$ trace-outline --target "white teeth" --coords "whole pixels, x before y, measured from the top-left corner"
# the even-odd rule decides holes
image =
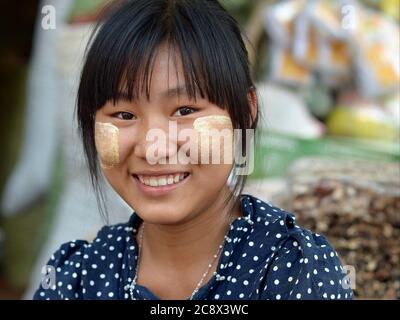
[[[153,177],[138,175],[138,177],[141,183],[154,187],[161,186],[169,185],[177,183],[183,180],[185,176],[184,172],[179,174],[175,174],[173,175],[163,176]]]
[[[158,180],[158,186],[163,186],[167,184],[167,179],[166,178],[162,178]]]

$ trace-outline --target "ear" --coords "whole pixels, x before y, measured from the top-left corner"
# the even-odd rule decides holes
[[[258,111],[258,102],[257,95],[255,87],[253,87],[253,86],[249,88],[248,94],[248,98],[251,114],[251,123],[253,124],[256,119]]]

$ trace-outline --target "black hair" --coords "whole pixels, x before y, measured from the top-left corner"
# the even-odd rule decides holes
[[[258,107],[256,116],[252,118],[248,96],[249,90],[255,90],[251,77],[247,50],[238,23],[223,7],[217,0],[119,0],[109,6],[95,28],[88,45],[77,96],[77,112],[79,128],[90,173],[92,185],[95,189],[101,212],[107,211],[99,182],[101,178],[94,136],[95,115],[97,110],[103,107],[107,101],[117,101],[123,82],[129,95],[129,99],[134,100],[144,93],[149,100],[150,94],[151,73],[157,49],[164,43],[178,52],[182,61],[186,90],[190,98],[196,99],[197,94],[228,111],[235,129],[256,129],[258,120]],[[237,176],[232,194],[227,201],[233,205],[237,204],[246,180],[246,175]],[[245,150],[245,130],[243,130],[243,149]]]

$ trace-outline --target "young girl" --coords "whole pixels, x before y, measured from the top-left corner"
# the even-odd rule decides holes
[[[49,260],[47,277],[35,294],[34,299],[208,299],[351,299],[352,291],[346,288],[345,275],[338,257],[325,238],[297,226],[292,215],[252,196],[241,194],[246,176],[239,173],[235,162],[210,163],[208,155],[220,150],[224,156],[232,151],[217,145],[204,145],[204,135],[211,130],[240,129],[243,134],[256,128],[258,119],[257,97],[249,72],[248,55],[236,22],[216,0],[133,0],[118,2],[95,31],[82,72],[78,96],[77,114],[92,180],[102,202],[101,190],[97,187],[102,172],[115,191],[135,210],[126,224],[104,227],[92,242],[79,240],[64,244]],[[190,130],[189,146],[196,142],[195,147],[181,153],[188,139],[178,139],[171,131],[173,123],[177,134]],[[148,133],[166,133],[165,146],[157,145],[156,152]],[[189,153],[187,160],[202,159],[198,161],[171,161]],[[249,146],[244,137],[242,145]]]

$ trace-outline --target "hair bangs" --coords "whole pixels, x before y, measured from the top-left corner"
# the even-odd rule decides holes
[[[98,110],[108,101],[116,102],[120,97],[122,91],[128,100],[135,101],[143,94],[150,100],[151,78],[155,59],[160,48],[165,43],[168,47],[168,52],[172,55],[176,73],[179,58],[183,68],[184,84],[188,97],[195,100],[199,96],[229,111],[235,128],[241,128],[248,127],[249,121],[238,123],[234,120],[238,118],[235,110],[239,107],[247,104],[246,94],[251,84],[251,80],[239,51],[232,43],[231,39],[236,33],[232,30],[233,35],[226,35],[226,27],[220,24],[210,23],[210,11],[199,10],[196,6],[186,6],[184,1],[161,1],[152,5],[165,6],[161,8],[153,8],[163,12],[162,16],[153,15],[135,14],[128,10],[121,10],[114,14],[106,24],[99,26],[100,31],[92,44],[88,55],[95,55],[98,59],[90,59],[97,65],[92,65],[90,69],[95,70],[91,75],[92,91],[90,95],[92,99],[92,110]]]

